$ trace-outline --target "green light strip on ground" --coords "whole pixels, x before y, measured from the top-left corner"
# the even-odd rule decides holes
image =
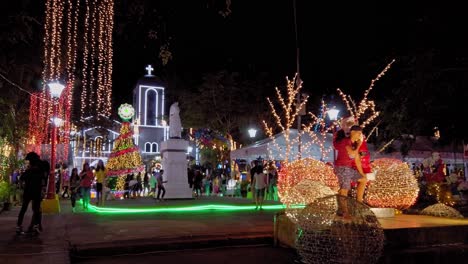
[[[167,213],[174,212],[172,213],[195,212],[210,212],[217,211],[221,212],[244,211],[255,211],[255,205],[224,205],[216,204],[200,205],[175,207],[163,207],[141,208],[120,208],[98,207],[90,204],[89,207],[90,211],[97,213],[108,214],[116,214],[139,213]],[[265,210],[281,210],[287,208],[283,205],[264,205],[262,208]],[[304,208],[303,204],[291,207],[294,208]]]

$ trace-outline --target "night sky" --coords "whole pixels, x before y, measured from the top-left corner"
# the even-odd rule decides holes
[[[303,91],[315,98],[325,95],[327,99],[336,94],[336,87],[355,96],[360,96],[372,80],[392,59],[397,60],[384,78],[378,82],[371,96],[379,100],[391,98],[412,73],[419,78],[417,90],[412,96],[420,96],[431,104],[437,104],[438,113],[427,113],[440,123],[444,116],[458,120],[466,116],[466,110],[457,110],[467,95],[465,87],[468,82],[468,17],[460,4],[419,2],[399,3],[392,1],[363,3],[334,1],[320,2],[297,0],[297,32],[300,55],[300,72],[304,85]],[[168,94],[198,86],[204,74],[225,69],[234,72],[248,72],[252,75],[268,73],[272,96],[274,86],[283,86],[285,76],[292,77],[296,71],[296,49],[293,1],[250,1],[232,0],[230,8],[232,12],[225,18],[218,13],[226,7],[225,0],[179,1],[115,0],[114,70],[113,107],[125,102],[131,102],[134,85],[145,73],[144,67],[151,63],[156,70],[155,74],[170,84]],[[2,1],[2,14],[7,17],[22,12],[28,13],[43,22],[43,6],[35,1]],[[169,43],[173,58],[165,67],[158,56],[160,44]],[[148,38],[150,31],[157,32],[157,39]],[[37,59],[42,55],[42,50],[37,48]],[[424,113],[424,105],[420,106],[419,112]]]
[[[398,72],[408,67],[407,57],[422,51],[433,49],[444,60],[436,62],[442,67],[454,67],[459,65],[459,56],[466,56],[468,44],[466,28],[468,17],[462,14],[461,6],[438,5],[425,3],[420,5],[396,4],[392,2],[375,4],[364,4],[331,2],[327,3],[315,3],[297,0],[297,20],[300,55],[300,71],[304,84],[304,90],[312,94],[332,94],[338,86],[346,91],[355,91],[360,94],[368,85],[371,79],[394,58],[396,62],[385,78],[398,78]],[[167,37],[171,37],[171,49],[175,58],[164,68],[159,64],[157,56],[151,56],[151,48],[147,47],[145,42],[132,39],[132,44],[119,42],[117,37],[115,44],[115,78],[124,80],[118,83],[129,85],[144,73],[144,65],[152,63],[164,78],[176,73],[181,78],[188,75],[194,78],[203,72],[217,70],[228,67],[234,71],[265,71],[273,74],[278,85],[283,85],[285,76],[292,76],[296,71],[296,48],[294,28],[293,1],[239,1],[233,0],[231,5],[232,13],[225,19],[216,12],[222,8],[224,1],[179,1],[163,6],[157,1],[146,1],[145,7],[149,10],[164,7],[162,14]],[[126,91],[125,87],[120,86],[115,89]],[[116,23],[124,17],[116,17]],[[132,61],[126,60],[131,55]]]

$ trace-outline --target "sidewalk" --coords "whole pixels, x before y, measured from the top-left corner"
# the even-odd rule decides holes
[[[241,211],[214,211],[166,213],[106,214],[83,212],[80,207],[73,215],[69,200],[62,200],[61,205],[61,213],[56,215],[44,215],[43,220],[44,232],[37,238],[16,237],[14,230],[19,207],[15,207],[12,211],[5,212],[0,215],[0,263],[26,263],[42,261],[46,263],[69,263],[69,252],[74,260],[95,256],[110,255],[172,249],[207,247],[211,245],[273,244],[273,218],[276,210],[257,211],[253,210]],[[215,204],[252,205],[251,200],[236,198],[220,198],[204,197],[197,200],[171,201],[157,202],[151,198],[141,198],[133,200],[107,202],[106,207],[120,207],[129,208],[154,206],[159,207],[169,207],[186,205]],[[25,223],[29,222],[30,216],[29,212],[25,218]]]

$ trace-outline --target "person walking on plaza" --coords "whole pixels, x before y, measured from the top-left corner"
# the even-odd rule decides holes
[[[24,189],[22,200],[22,204],[21,209],[18,216],[16,230],[17,234],[22,234],[23,230],[22,225],[25,213],[26,213],[29,203],[32,202],[32,208],[33,214],[32,218],[31,223],[28,229],[29,232],[34,232],[38,235],[41,231],[41,203],[43,195],[43,181],[45,173],[44,169],[41,165],[41,161],[39,155],[34,152],[30,152],[26,155],[25,159],[27,166],[26,171],[22,174],[20,179],[23,183]]]
[[[257,169],[253,172],[254,174],[252,186],[253,185],[255,189],[255,196],[256,208],[254,209],[258,209],[263,210],[262,206],[263,204],[265,194],[265,190],[268,184],[267,181],[267,177],[263,172],[263,166],[259,165],[258,164],[255,168]]]
[[[167,182],[168,181],[163,181],[163,176],[164,170],[160,170],[158,174],[157,175],[157,179],[156,177],[157,182],[157,186],[158,190],[157,195],[157,199],[160,201],[164,200],[164,198],[166,191],[164,185],[162,184]],[[160,199],[160,196],[162,190],[162,195]]]
[[[80,175],[79,177],[77,168],[73,168],[71,173],[70,180],[70,197],[72,208],[72,212],[75,212],[75,209],[76,199],[79,192],[80,184]]]
[[[104,164],[103,160],[99,160],[95,171],[96,177],[96,191],[97,205],[103,205],[105,198],[104,196],[103,198],[103,190],[107,171],[104,165]]]
[[[61,196],[63,197],[61,198],[69,198],[69,177],[70,179],[69,172],[67,167],[64,163],[61,175],[62,179],[61,181],[62,183],[63,192]]]
[[[90,192],[92,184],[94,177],[92,170],[91,170],[88,162],[83,163],[83,168],[79,175],[81,180],[80,184],[81,194],[83,202],[83,210],[87,210],[89,205],[90,199]]]

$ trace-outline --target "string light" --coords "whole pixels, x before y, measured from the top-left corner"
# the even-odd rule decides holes
[[[376,82],[384,76],[386,72],[390,69],[395,60],[392,60],[377,76],[376,78],[372,79],[369,88],[365,91],[362,99],[358,105],[356,105],[354,100],[350,97],[352,96],[344,94],[338,87],[337,91],[340,96],[345,104],[348,111],[355,119],[358,124],[363,128],[364,128],[368,125],[379,116],[380,112],[376,111],[375,106],[376,106],[374,101],[368,99],[368,95],[375,85]]]
[[[297,222],[298,232],[295,246],[304,263],[342,263],[345,261],[355,263],[377,263],[383,251],[385,238],[383,230],[378,220],[368,206],[346,197],[334,195],[318,199],[301,210],[298,215]],[[342,216],[344,211],[346,211],[348,218]]]
[[[336,193],[339,187],[338,180],[334,172],[332,167],[321,161],[310,158],[304,158],[302,159],[293,161],[285,164],[278,173],[278,196],[283,204],[290,205],[300,204],[306,201],[312,201],[318,198],[318,193],[308,192],[309,197],[301,197],[300,195],[296,195],[297,192],[302,193],[301,189],[302,189],[301,185],[297,186],[299,184],[304,181],[302,184],[307,184],[307,181],[317,182],[327,187]]]
[[[107,176],[116,176],[123,175],[140,172],[144,171],[144,166],[138,148],[134,145],[133,138],[133,133],[130,127],[130,122],[122,122],[122,126],[120,132],[120,134],[116,140],[111,154],[110,155],[107,164],[108,171]]]
[[[83,121],[86,116],[94,115],[98,120],[103,117],[109,117],[111,113],[112,75],[112,62],[113,50],[112,35],[114,23],[114,4],[113,0],[86,0],[86,9],[84,30],[83,79],[83,88],[81,96],[81,118]]]
[[[420,214],[440,217],[455,218],[459,218],[463,219],[464,217],[460,212],[453,208],[442,203],[436,203],[438,204],[431,205],[422,210]]]
[[[286,78],[287,86],[286,97],[285,99],[277,87],[275,88],[278,101],[279,101],[283,115],[281,118],[270,98],[267,98],[271,111],[277,126],[283,133],[285,141],[285,150],[283,156],[283,148],[279,145],[274,136],[274,131],[273,127],[269,126],[265,120],[262,121],[266,135],[271,139],[271,147],[269,148],[270,156],[272,156],[272,150],[275,149],[280,153],[280,158],[288,163],[290,159],[297,159],[299,154],[298,152],[295,157],[291,157],[291,151],[293,144],[299,142],[302,133],[300,130],[295,138],[291,137],[290,130],[299,114],[300,110],[306,105],[308,99],[307,95],[298,105],[297,102],[296,97],[302,87],[302,81],[297,80],[297,73],[291,81],[287,76]]]
[[[418,183],[412,171],[406,163],[396,159],[386,158],[381,158],[374,161],[372,165],[376,172],[376,179],[370,182],[365,197],[367,204],[373,207],[382,208],[394,208],[402,210],[407,209],[416,202],[419,191]]]

